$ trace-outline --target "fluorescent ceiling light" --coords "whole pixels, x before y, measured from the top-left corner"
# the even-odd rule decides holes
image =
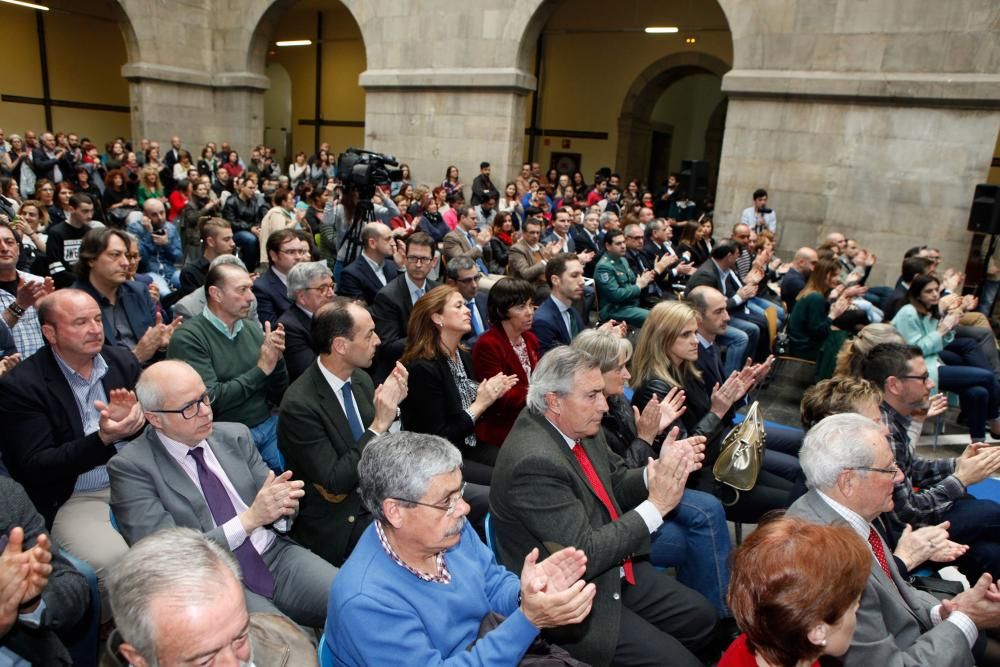
[[[0,2],[16,5],[28,8],[33,9],[44,11],[49,11],[49,7],[19,0],[0,0]]]
[[[669,34],[676,33],[680,30],[676,27],[661,27],[651,26],[645,28],[645,32],[649,34]]]
[[[308,39],[303,39],[301,40],[291,40],[277,41],[275,46],[282,47],[308,46],[312,44],[312,41]]]

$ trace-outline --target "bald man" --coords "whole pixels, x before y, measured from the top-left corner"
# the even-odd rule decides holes
[[[816,251],[809,247],[802,247],[796,251],[790,268],[782,278],[780,285],[781,299],[789,310],[793,306],[798,295],[804,287],[809,276],[818,259]]]
[[[148,199],[143,203],[141,221],[129,223],[129,231],[139,239],[141,257],[139,271],[150,274],[160,291],[161,297],[180,287],[180,270],[176,267],[182,256],[181,239],[175,225],[167,220],[164,205],[159,199]]]
[[[125,540],[131,545],[156,531],[176,526],[196,529],[230,550],[241,566],[247,607],[251,612],[282,613],[301,625],[320,628],[325,621],[327,596],[337,568],[285,537],[304,493],[302,481],[292,479],[291,470],[275,476],[257,452],[249,427],[234,423],[215,423],[205,384],[197,372],[184,361],[169,360],[151,365],[137,382],[136,393],[148,424],[140,437],[109,464],[112,506]]]
[[[370,222],[363,228],[361,238],[364,248],[357,258],[342,270],[337,287],[337,295],[363,300],[368,307],[374,304],[376,293],[399,275],[399,268],[394,259],[397,248],[391,229],[382,222]]]

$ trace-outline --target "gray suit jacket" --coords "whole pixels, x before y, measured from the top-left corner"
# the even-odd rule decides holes
[[[163,529],[178,526],[199,530],[227,548],[228,543],[221,527],[217,527],[201,491],[163,446],[152,426],[147,426],[144,432],[109,461],[108,470],[111,483],[111,507],[123,536],[130,545],[148,535]],[[254,445],[249,429],[243,424],[217,422],[207,442],[246,506],[252,504],[269,471]]]
[[[850,648],[844,659],[845,667],[964,667],[973,665],[973,658],[966,637],[955,624],[944,622],[932,627],[929,611],[940,602],[931,595],[914,589],[900,576],[893,559],[887,559],[893,578],[891,583],[872,555],[871,572],[862,595],[857,617],[857,624]],[[832,524],[844,521],[813,489],[790,506],[789,513],[821,524]]]
[[[526,554],[534,547],[539,547],[539,562],[564,546],[573,546],[584,551],[588,557],[584,579],[596,583],[597,592],[590,615],[582,623],[546,631],[547,637],[590,665],[606,665],[611,662],[619,635],[621,615],[620,561],[631,555],[649,553],[650,535],[643,517],[631,509],[648,497],[641,469],[628,470],[621,459],[608,447],[602,430],[596,437],[583,439],[582,444],[602,482],[618,509],[619,520],[609,521],[607,512],[586,479],[575,456],[558,433],[544,417],[531,415],[526,409],[521,412],[498,455],[490,489],[490,508],[497,534],[500,559],[510,571],[519,572]]]

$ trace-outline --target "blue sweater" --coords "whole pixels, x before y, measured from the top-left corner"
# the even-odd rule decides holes
[[[467,523],[459,544],[446,552],[445,561],[452,578],[449,584],[423,581],[390,559],[382,547],[374,525],[369,526],[335,579],[330,593],[325,631],[328,650],[332,650],[337,666],[388,665],[422,665],[516,666],[539,632],[518,608],[519,578],[501,566]],[[465,649],[476,639],[481,620],[492,610],[509,617],[476,644],[472,652]]]

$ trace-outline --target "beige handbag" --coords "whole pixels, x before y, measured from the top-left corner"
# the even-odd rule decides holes
[[[731,503],[723,503],[728,505],[735,504],[739,499],[739,491],[750,491],[755,485],[763,463],[766,435],[759,409],[759,404],[756,400],[748,410],[743,421],[732,429],[725,437],[722,444],[722,450],[712,469],[714,478],[719,482],[736,489],[736,499]]]

